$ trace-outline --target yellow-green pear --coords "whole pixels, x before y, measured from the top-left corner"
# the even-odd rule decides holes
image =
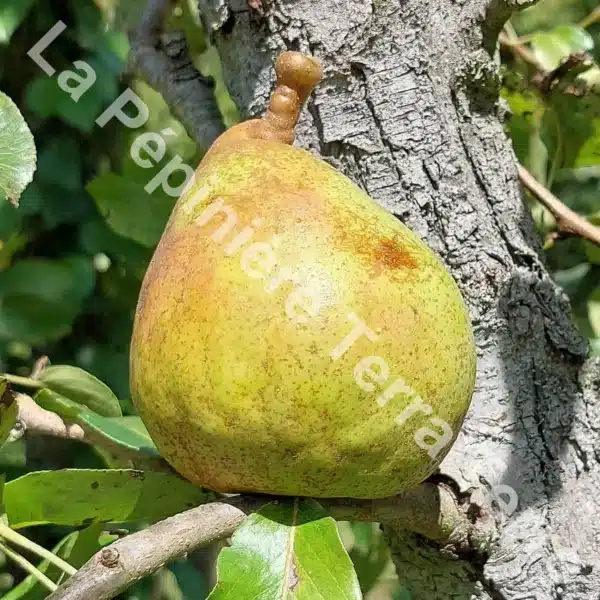
[[[221,492],[249,492],[320,497],[376,498],[392,495],[420,483],[434,471],[455,440],[470,402],[475,378],[475,349],[470,321],[458,288],[441,261],[419,238],[334,168],[293,145],[295,126],[302,104],[322,75],[316,60],[288,51],[277,61],[278,84],[265,117],[238,125],[221,136],[207,153],[177,204],[145,276],[136,315],[131,351],[131,384],[134,403],[164,458],[187,480]]]

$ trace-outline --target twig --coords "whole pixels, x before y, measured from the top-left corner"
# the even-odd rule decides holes
[[[10,383],[24,387],[28,387],[34,389],[40,389],[44,387],[42,383],[35,378],[31,377],[21,377],[16,375],[8,374],[1,374],[0,378],[6,379]]]
[[[0,538],[14,545],[17,545],[37,555],[41,558],[51,563],[68,575],[74,575],[78,570],[58,556],[15,531],[6,525],[0,522]]]
[[[584,29],[594,24],[600,20],[600,6],[593,10],[585,17],[578,23],[578,26],[583,29]]]
[[[538,71],[545,73],[545,70],[543,66],[538,60],[529,48],[518,40],[512,40],[504,33],[500,33],[498,39],[501,45],[512,52],[516,57],[531,65]]]
[[[563,203],[543,185],[536,180],[530,172],[521,165],[518,165],[518,169],[519,177],[523,185],[552,213],[556,220],[559,231],[567,234],[579,236],[600,246],[600,228],[595,226],[569,208]]]
[[[66,422],[60,416],[55,413],[42,408],[28,395],[19,393],[15,393],[14,398],[18,405],[17,426],[19,437],[26,432],[36,434],[47,435],[59,438],[84,441],[85,437],[85,432],[79,425]]]
[[[49,365],[50,361],[48,356],[43,355],[36,360],[32,369],[30,376],[31,380],[37,380],[40,376],[44,369]]]
[[[534,53],[525,45],[522,38],[511,39],[506,33],[501,33],[498,38],[501,45],[511,51],[514,55],[533,67],[536,71],[531,78],[532,83],[537,86],[542,93],[546,95],[550,93],[558,84],[562,78],[570,74],[576,74],[591,67],[593,63],[593,58],[585,52],[575,52],[563,58],[555,68],[548,71],[536,57]],[[578,92],[572,85],[568,91],[571,93]]]
[[[570,76],[571,82],[577,74],[590,68],[593,64],[593,59],[587,52],[575,52],[562,59],[557,67],[550,71],[544,73],[540,72],[533,76],[532,82],[539,87],[540,91],[544,94],[548,94],[557,87],[563,78]],[[582,86],[576,86],[571,84],[563,87],[562,92],[580,96],[584,95],[588,89]]]
[[[230,536],[246,517],[245,512],[229,503],[211,503],[178,514],[141,531],[119,540],[97,553],[74,575],[49,596],[46,600],[105,600],[113,598],[138,580],[154,572],[162,566],[190,552],[200,546],[209,544]]]
[[[267,497],[237,496],[224,501],[208,504],[180,513],[148,528],[117,541],[95,555],[72,577],[63,584],[48,600],[109,600],[143,577],[152,573],[162,566],[198,548],[231,536],[247,515],[257,510],[272,498]],[[392,527],[407,529],[421,534],[447,547],[452,546],[457,551],[486,554],[497,537],[497,523],[492,513],[468,501],[468,496],[459,499],[452,487],[439,483],[425,482],[415,489],[395,497],[378,500],[326,499],[318,500],[336,520],[361,520],[386,524]]]
[[[577,23],[578,28],[586,29],[600,20],[600,7],[596,7],[587,15]],[[520,36],[515,35],[514,39],[508,38],[504,42],[507,46],[516,45],[514,46],[527,44],[533,40],[537,32],[534,31],[528,34]]]
[[[201,148],[207,148],[224,129],[222,118],[219,111],[214,93],[214,83],[212,79],[205,77],[196,69],[189,54],[185,33],[181,31],[164,32],[164,25],[172,5],[172,0],[148,0],[147,4],[138,27],[130,33],[131,53],[137,68],[150,84],[160,92],[169,106],[180,119]]]
[[[58,586],[39,570],[30,562],[19,554],[15,552],[7,546],[1,543],[0,544],[0,550],[10,559],[17,564],[25,571],[34,577],[51,592],[57,590]]]
[[[34,435],[43,435],[79,441],[102,448],[115,457],[132,461],[136,468],[150,469],[154,471],[171,471],[169,465],[160,457],[142,455],[135,450],[120,445],[114,442],[109,438],[101,435],[90,428],[66,421],[60,416],[39,406],[31,397],[25,394],[15,393],[14,398],[18,405],[17,423],[13,433],[13,439],[21,437],[27,432]]]

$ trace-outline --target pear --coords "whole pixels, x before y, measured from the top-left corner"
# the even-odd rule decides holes
[[[380,498],[414,487],[433,473],[454,442],[469,406],[474,384],[476,362],[472,327],[458,287],[438,257],[418,237],[334,168],[292,144],[300,108],[321,76],[321,67],[313,58],[287,51],[276,62],[278,82],[265,117],[234,126],[214,143],[178,201],[146,273],[137,307],[131,350],[131,385],[134,404],[165,459],[186,479],[219,492],[247,492],[318,497]]]

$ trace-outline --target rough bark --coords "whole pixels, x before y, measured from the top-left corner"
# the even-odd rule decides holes
[[[272,60],[283,48],[309,51],[324,61],[325,79],[307,105],[297,141],[342,170],[379,202],[420,234],[444,259],[464,293],[475,328],[479,358],[477,386],[468,420],[442,469],[463,487],[505,484],[517,490],[520,508],[504,521],[501,542],[486,562],[453,559],[416,536],[387,528],[399,576],[411,588],[414,600],[486,598],[496,600],[577,600],[600,598],[600,471],[600,361],[585,361],[587,346],[570,321],[568,300],[547,273],[527,207],[523,203],[513,152],[503,130],[504,109],[497,99],[500,82],[493,57],[498,30],[513,10],[531,3],[523,0],[262,0],[262,9],[251,8],[245,0],[200,0],[200,10],[220,52],[229,89],[244,115],[261,114],[272,85]]]

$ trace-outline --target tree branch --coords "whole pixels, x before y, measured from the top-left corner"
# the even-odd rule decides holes
[[[83,600],[91,598],[95,600],[109,600],[140,579],[154,572],[164,565],[190,552],[198,547],[212,543],[231,535],[235,529],[247,517],[244,512],[231,504],[223,502],[203,505],[164,520],[148,528],[116,541],[96,554],[74,575],[49,596],[47,600]]]
[[[167,103],[201,147],[207,148],[225,128],[214,95],[214,83],[212,79],[205,77],[196,69],[189,54],[184,31],[164,32],[164,24],[172,4],[171,0],[149,0],[138,26],[129,36],[131,44],[131,54],[138,70],[155,89],[161,93]]]
[[[600,229],[592,224],[569,208],[564,204],[549,190],[535,179],[531,173],[519,164],[518,169],[519,177],[522,183],[553,215],[556,219],[559,231],[573,235],[577,235],[586,239],[600,246]]]
[[[140,579],[152,573],[162,566],[194,550],[230,536],[246,517],[269,501],[270,497],[236,496],[225,501],[203,505],[181,513],[117,541],[98,553],[55,592],[47,600],[109,600]],[[457,494],[453,486],[446,483],[425,482],[415,489],[391,498],[377,500],[321,499],[320,502],[336,520],[359,520],[387,524],[395,528],[406,529],[420,534],[458,553],[487,555],[498,536],[497,523],[491,511],[471,501],[471,496]]]
[[[20,437],[27,432],[39,435],[46,435],[64,439],[68,439],[80,441],[85,441],[85,432],[79,425],[72,423],[68,423],[55,413],[44,409],[37,404],[30,396],[20,393],[15,393],[14,398],[18,406],[18,410],[16,430],[16,437]]]
[[[504,33],[500,33],[498,40],[501,45],[508,50],[513,53],[514,56],[522,60],[533,67],[538,71],[542,73],[546,73],[543,66],[537,59],[532,51],[523,43],[518,39],[512,40]]]

